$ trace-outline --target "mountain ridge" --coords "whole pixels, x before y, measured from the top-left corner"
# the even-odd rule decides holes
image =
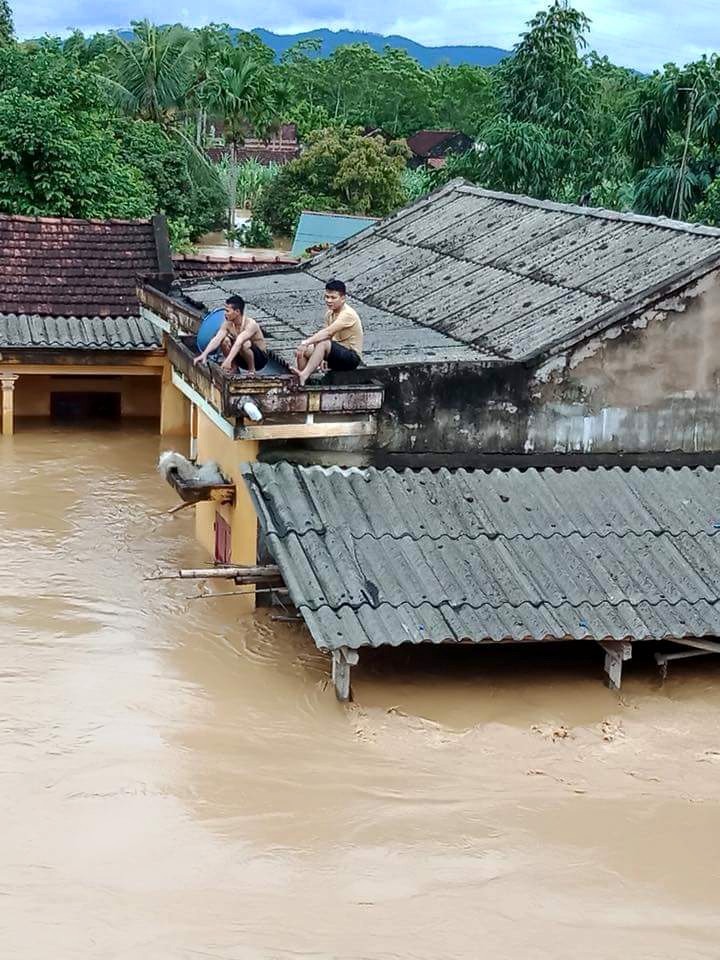
[[[273,49],[278,57],[297,42],[308,39],[319,39],[322,45],[319,54],[322,58],[328,56],[338,47],[355,43],[365,43],[381,54],[386,46],[404,50],[427,68],[445,63],[455,66],[462,64],[478,66],[493,66],[509,55],[511,51],[492,46],[472,45],[456,45],[428,46],[399,35],[386,35],[357,30],[344,30],[334,31],[327,28],[321,28],[293,34],[278,34],[257,26],[251,32]]]
[[[254,28],[249,32],[254,34],[273,50],[278,60],[290,47],[303,40],[318,39],[322,42],[318,57],[325,58],[339,47],[351,44],[365,43],[378,53],[382,53],[386,46],[404,50],[424,67],[429,68],[443,64],[454,66],[465,64],[475,66],[494,66],[512,52],[492,46],[472,45],[447,45],[435,47],[428,46],[399,35],[386,35],[357,30],[344,30],[334,31],[327,28],[321,28],[293,34],[278,34],[263,28]],[[134,34],[128,29],[113,31],[126,40],[130,40]],[[240,33],[245,32],[242,28],[230,27],[228,32],[233,39]]]

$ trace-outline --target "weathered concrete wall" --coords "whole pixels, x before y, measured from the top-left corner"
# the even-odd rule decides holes
[[[540,451],[593,453],[662,451],[692,453],[720,450],[720,283],[716,274],[704,278],[699,284],[625,324],[596,337],[537,370],[530,383],[531,413],[528,424],[525,452]]]
[[[527,370],[516,368],[479,370],[449,364],[432,367],[412,367],[384,371],[377,377],[385,385],[385,399],[378,423],[377,455],[380,461],[387,455],[403,453],[418,457],[446,452],[495,453],[521,449],[524,443],[528,414]]]
[[[454,462],[480,463],[521,458],[552,462],[552,458],[575,454],[580,458],[628,456],[661,458],[666,455],[720,454],[720,276],[716,273],[626,323],[598,335],[535,368],[511,367],[471,371],[458,365],[386,371],[379,376],[387,388],[376,453],[377,462],[432,462],[435,455],[455,455]]]

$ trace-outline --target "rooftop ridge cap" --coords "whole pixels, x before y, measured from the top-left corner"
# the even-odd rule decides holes
[[[51,223],[68,224],[93,224],[148,225],[153,222],[150,218],[129,219],[115,218],[87,218],[61,217],[34,215],[8,214],[0,213],[0,221],[13,222]]]
[[[720,238],[720,228],[662,217],[655,217],[632,212],[616,211],[599,207],[589,207],[530,197],[526,195],[508,193],[503,191],[494,191],[475,186],[468,181],[463,180],[458,183],[457,189],[461,192],[557,212],[581,216],[586,216],[613,221],[625,222],[670,229],[686,233]]]

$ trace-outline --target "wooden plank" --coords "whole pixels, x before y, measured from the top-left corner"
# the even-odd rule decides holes
[[[344,421],[278,424],[266,425],[262,424],[239,427],[236,432],[236,439],[250,439],[261,440],[348,437],[374,436],[378,428],[374,419],[360,421]]]
[[[341,702],[348,702],[352,699],[350,678],[351,668],[350,663],[345,655],[344,648],[332,652],[332,667],[331,676],[335,688],[336,698]]]
[[[621,686],[622,674],[622,665],[625,660],[629,660],[632,656],[632,644],[628,641],[605,640],[598,642],[605,652],[605,662],[604,667],[608,680],[608,685],[611,690],[619,690]]]

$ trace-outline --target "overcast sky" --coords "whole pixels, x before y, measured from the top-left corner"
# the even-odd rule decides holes
[[[261,4],[242,4],[229,0],[216,0],[208,17],[200,12],[209,9],[206,3],[171,6],[160,0],[11,0],[18,35],[22,38],[64,33],[76,26],[86,32],[127,26],[131,20],[146,18],[159,23],[178,21],[195,27],[211,21],[226,22],[242,28],[263,27],[279,33],[292,33],[317,27],[346,28],[404,35],[427,45],[476,44],[511,48],[527,21],[543,4],[538,0],[435,0],[427,6],[433,13],[420,13],[423,5],[414,0],[365,0],[364,4],[342,0],[266,0]],[[576,4],[592,19],[591,46],[615,62],[646,71],[671,60],[683,63],[720,48],[720,2],[714,0],[576,0]]]

